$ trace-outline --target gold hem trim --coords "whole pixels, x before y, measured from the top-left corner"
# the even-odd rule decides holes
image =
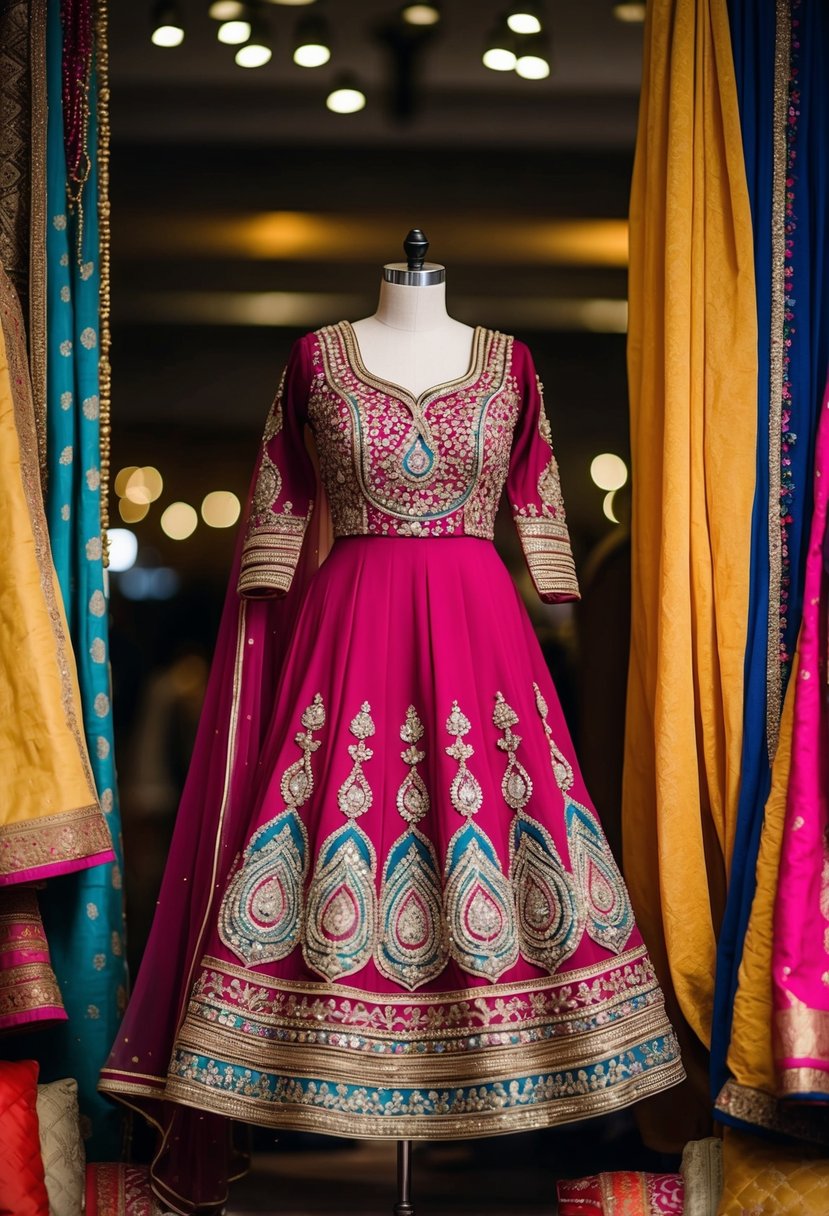
[[[296,1078],[323,1078],[328,1081],[386,1088],[392,1083],[404,1088],[446,1086],[461,1087],[509,1081],[518,1076],[578,1069],[589,1066],[595,1061],[626,1052],[650,1039],[671,1034],[671,1028],[661,1003],[657,1008],[645,1010],[613,1025],[532,1043],[505,1046],[494,1044],[459,1053],[431,1053],[375,1057],[369,1052],[329,1044],[321,1047],[264,1041],[213,1022],[196,1024],[186,1018],[173,1048],[223,1060],[229,1064]]]
[[[732,1078],[726,1082],[715,1101],[715,1110],[743,1123],[759,1127],[801,1140],[821,1144],[829,1144],[829,1110],[820,1110],[814,1106],[800,1107],[779,1101],[776,1095],[740,1083]]]
[[[112,852],[112,840],[100,807],[96,803],[69,811],[2,825],[0,831],[0,877],[63,864]]]
[[[484,1115],[364,1116],[351,1113],[308,1109],[293,1106],[274,1109],[269,1103],[190,1084],[179,1079],[169,1081],[165,1096],[170,1101],[265,1126],[326,1133],[348,1138],[435,1140],[484,1137],[513,1133],[562,1124],[624,1108],[646,1097],[679,1084],[686,1076],[681,1062],[676,1059],[616,1085],[613,1089],[565,1098],[553,1098],[542,1106],[494,1110]]]

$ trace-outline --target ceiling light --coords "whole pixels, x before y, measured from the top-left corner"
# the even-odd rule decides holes
[[[546,42],[543,37],[535,36],[530,36],[521,40],[521,44],[518,52],[515,69],[517,75],[528,80],[540,80],[549,77],[550,73],[549,53]]]
[[[281,6],[290,7],[298,7],[310,5],[315,0],[267,0],[268,3]]]
[[[362,89],[354,78],[349,76],[341,76],[335,83],[333,88],[326,99],[326,107],[334,113],[345,114],[356,113],[364,108],[366,104],[366,97]]]
[[[330,60],[331,52],[327,24],[323,19],[312,16],[308,16],[300,21],[297,26],[293,59],[299,67],[314,68],[322,66]]]
[[[247,42],[251,37],[252,32],[250,22],[244,19],[235,19],[224,21],[217,30],[217,37],[220,42],[226,45],[238,45]]]
[[[154,45],[164,48],[173,48],[178,46],[184,41],[184,29],[177,5],[166,0],[162,0],[154,6],[152,17],[152,25],[151,40]]]
[[[244,16],[245,4],[238,0],[215,0],[210,5],[208,11],[210,17],[218,21],[230,21]]]
[[[618,2],[613,5],[613,13],[617,20],[624,23],[639,23],[644,22],[646,14],[646,4],[640,0],[625,0],[625,2]]]
[[[401,11],[401,18],[408,24],[419,26],[430,26],[438,23],[441,18],[440,10],[437,4],[427,3],[412,3],[404,5]]]
[[[537,4],[529,3],[523,3],[513,9],[507,17],[507,25],[514,33],[522,35],[531,35],[539,33],[542,27]]]
[[[238,66],[246,68],[258,68],[268,63],[272,57],[272,51],[269,43],[268,32],[264,22],[255,19],[252,23],[252,29],[250,40],[238,49],[235,56],[235,61]]]
[[[482,58],[484,66],[494,71],[511,71],[516,67],[515,38],[504,24],[492,32],[487,41]]]

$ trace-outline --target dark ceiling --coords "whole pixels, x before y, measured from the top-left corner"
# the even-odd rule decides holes
[[[326,9],[335,37],[332,64],[309,72],[291,63],[291,32],[302,9],[273,5],[274,58],[265,68],[245,72],[216,40],[205,0],[185,0],[185,43],[173,51],[149,43],[149,2],[135,0],[111,6],[114,401],[114,463],[152,463],[162,468],[170,495],[194,501],[219,484],[243,493],[258,432],[293,336],[319,325],[373,311],[382,262],[396,260],[407,228],[422,225],[432,242],[431,257],[447,266],[448,304],[454,316],[521,334],[531,345],[547,389],[572,523],[586,547],[608,527],[585,469],[596,450],[627,451],[627,408],[624,372],[625,225],[636,116],[642,28],[614,21],[610,0],[546,4],[553,49],[551,77],[538,83],[488,71],[479,62],[484,36],[504,7],[504,0],[444,1],[443,19],[418,62],[415,114],[405,123],[392,115],[393,64],[373,31],[400,10],[393,0],[327,0]],[[359,115],[334,115],[324,108],[326,88],[343,67],[358,72],[369,102]],[[202,530],[176,553],[177,561],[226,563],[227,553]],[[164,554],[169,547],[152,518],[137,526]]]

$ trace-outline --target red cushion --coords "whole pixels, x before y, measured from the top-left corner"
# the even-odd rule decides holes
[[[36,1106],[37,1096],[38,1066],[36,1061],[0,1062],[0,1216],[48,1216],[49,1208],[39,1141],[39,1128]]]

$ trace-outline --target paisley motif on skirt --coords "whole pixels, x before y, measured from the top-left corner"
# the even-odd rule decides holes
[[[587,934],[599,945],[617,954],[622,951],[634,927],[634,917],[627,889],[597,819],[591,811],[574,800],[566,796],[565,809],[570,857],[575,879],[585,905]]]
[[[444,905],[450,938],[449,949],[452,957],[463,970],[493,981],[514,965],[519,956],[512,893],[501,868],[496,851],[488,836],[470,819],[453,835],[448,848],[445,874]]]
[[[308,859],[308,842],[305,827],[294,810],[286,810],[263,826],[250,841],[224,895],[218,919],[218,932],[223,943],[247,965],[255,966],[282,959],[294,949],[300,939],[302,927],[302,894]]]
[[[377,933],[376,854],[370,840],[353,820],[349,820],[323,843],[306,901],[303,957],[310,968],[330,980],[358,971],[368,963],[374,952]]]
[[[379,970],[387,979],[413,991],[441,973],[448,960],[447,932],[443,913],[441,885],[436,854],[430,841],[414,827],[400,835],[391,848],[385,867],[380,902],[380,934],[375,962]]]

